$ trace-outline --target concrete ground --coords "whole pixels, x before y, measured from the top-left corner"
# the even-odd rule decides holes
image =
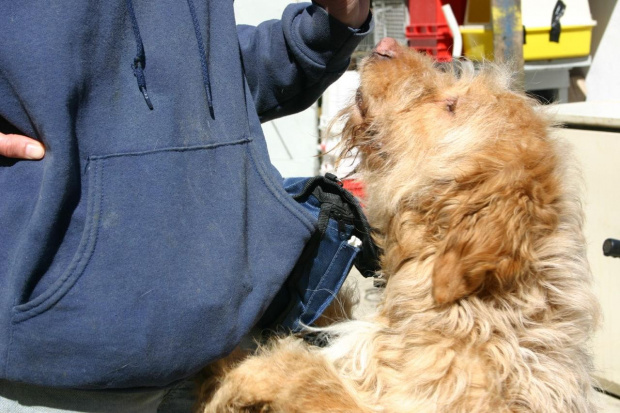
[[[360,294],[360,303],[354,312],[355,317],[361,316],[373,310],[380,298],[380,289],[375,288],[373,285],[373,279],[364,279],[356,269],[353,269],[347,281],[356,283]],[[612,396],[601,393],[597,393],[597,402],[599,406],[599,413],[620,413],[620,399]]]

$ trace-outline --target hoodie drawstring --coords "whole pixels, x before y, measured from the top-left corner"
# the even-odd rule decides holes
[[[137,52],[132,65],[131,65],[135,77],[136,77],[139,88],[143,95],[147,105],[151,111],[153,110],[153,106],[147,92],[146,81],[144,74],[144,69],[146,65],[146,58],[144,49],[133,5],[132,0],[126,0],[126,2],[132,25],[133,31],[137,46]]]
[[[137,80],[138,86],[143,95],[149,109],[153,111],[153,106],[151,101],[147,92],[144,70],[146,66],[146,58],[144,48],[133,5],[132,0],[126,0],[127,8],[129,13],[137,48],[137,52],[132,65],[133,73]],[[203,83],[209,109],[211,117],[214,118],[214,111],[206,53],[193,0],[187,0],[187,2],[190,12],[197,42],[202,71]],[[209,19],[210,15],[207,9],[208,14],[206,23],[210,23]],[[207,7],[209,6],[209,1],[206,1]]]
[[[214,113],[209,76],[207,59],[202,37],[196,12],[194,5],[193,0],[187,0],[188,5],[192,19],[201,61],[203,82],[204,87],[211,116],[214,117]],[[208,10],[207,24],[209,22],[210,14]],[[209,1],[206,1],[207,7],[209,7]]]

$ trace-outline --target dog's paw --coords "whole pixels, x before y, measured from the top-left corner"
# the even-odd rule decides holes
[[[263,393],[262,389],[258,389],[254,386],[248,387],[238,386],[234,378],[228,376],[226,380],[222,385],[215,393],[209,403],[205,405],[203,413],[277,413],[281,411],[274,408],[269,395]]]
[[[278,388],[274,371],[269,374],[270,366],[263,358],[250,358],[231,370],[218,377],[219,384],[202,411],[206,413],[276,413],[282,410],[274,408],[273,403]]]
[[[341,413],[358,413],[364,411],[343,384],[327,360],[312,350],[300,339],[287,338],[279,341],[269,348],[264,348],[256,355],[247,359],[225,374],[212,398],[203,411],[207,413],[252,412],[287,413],[322,413],[326,412]]]

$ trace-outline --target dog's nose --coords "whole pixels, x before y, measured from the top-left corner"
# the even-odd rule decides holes
[[[396,40],[392,38],[388,37],[384,38],[378,43],[372,53],[381,56],[379,57],[389,58],[393,58],[397,56],[400,50],[400,45]]]

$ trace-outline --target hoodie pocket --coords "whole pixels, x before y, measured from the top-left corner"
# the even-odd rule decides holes
[[[13,366],[13,378],[45,385],[84,387],[124,387],[165,385],[194,371],[199,367],[231,350],[256,321],[289,274],[313,229],[312,218],[293,201],[253,156],[251,143],[232,144],[91,157],[88,166],[87,220],[78,249],[64,272],[49,288],[32,300],[14,307],[12,345],[8,371]]]

